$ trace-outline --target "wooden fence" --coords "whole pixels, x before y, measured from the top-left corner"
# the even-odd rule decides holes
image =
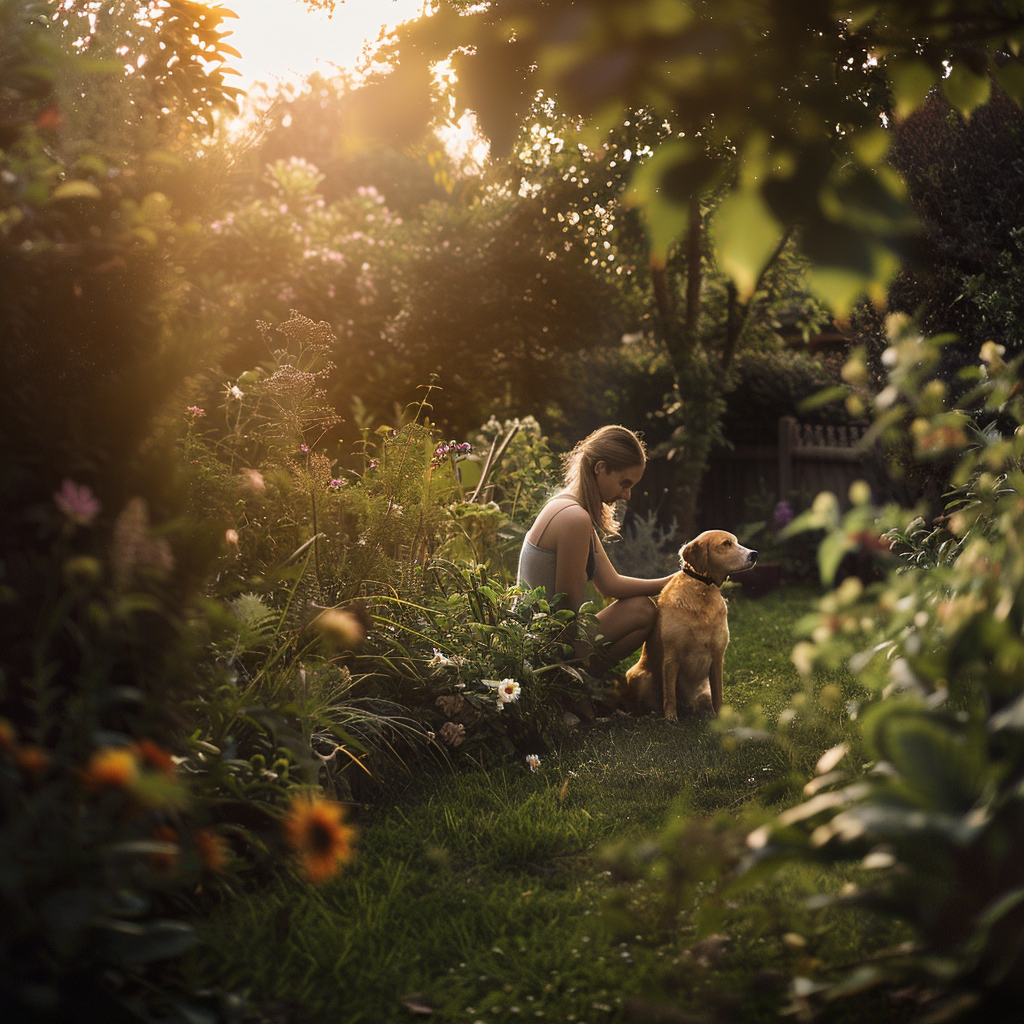
[[[714,528],[734,530],[740,525],[769,515],[778,501],[788,501],[796,509],[806,507],[820,491],[831,491],[846,508],[850,484],[856,480],[865,480],[877,496],[884,485],[873,446],[864,443],[864,428],[852,426],[826,426],[801,424],[791,416],[779,420],[776,444],[740,445],[713,453],[702,484],[697,513],[697,525],[699,529]]]
[[[906,480],[900,493],[896,493],[877,445],[865,440],[866,427],[801,424],[793,417],[780,418],[774,443],[737,445],[712,452],[698,495],[695,523],[683,523],[678,511],[679,471],[673,462],[663,459],[651,459],[629,506],[640,517],[654,513],[664,528],[674,521],[677,530],[690,536],[697,530],[717,528],[735,531],[740,525],[770,518],[777,502],[787,500],[796,512],[807,508],[820,491],[833,492],[844,510],[849,506],[848,492],[852,482],[864,479],[877,502],[896,500],[908,505],[922,497]]]

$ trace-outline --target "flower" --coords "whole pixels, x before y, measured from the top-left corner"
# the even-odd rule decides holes
[[[329,487],[333,490],[337,490],[347,485],[347,480],[344,478],[335,478],[330,481]]]
[[[78,485],[69,479],[65,479],[59,492],[54,492],[53,499],[58,508],[70,520],[78,525],[85,526],[90,526],[103,507],[89,487],[85,485]]]
[[[302,795],[294,800],[283,822],[286,843],[299,857],[302,873],[310,881],[317,885],[334,875],[339,867],[352,859],[355,830],[344,822],[345,808],[339,803],[325,800],[315,795]]]
[[[204,869],[212,873],[219,873],[224,869],[228,855],[228,846],[225,838],[209,829],[204,828],[197,831],[194,837],[194,842]]]
[[[133,749],[142,763],[163,775],[169,777],[175,775],[176,765],[173,756],[153,741],[147,738],[143,738],[136,743]]]
[[[177,831],[169,825],[164,824],[153,827],[152,836],[154,842],[174,847],[173,851],[169,849],[161,852],[150,852],[149,857],[149,862],[152,869],[158,874],[170,874],[177,868],[179,860],[179,837]]]
[[[241,469],[239,476],[241,485],[246,489],[254,493],[263,493],[266,489],[266,483],[262,474],[257,470],[250,468]]]
[[[134,751],[126,747],[105,747],[94,752],[84,770],[82,779],[89,789],[113,788],[125,788],[134,783],[138,776],[138,762]]]
[[[312,626],[325,640],[342,649],[353,649],[365,639],[366,631],[360,619],[351,612],[335,608],[324,610],[313,622]]]
[[[305,454],[309,452],[309,447],[306,443],[301,443],[299,447],[301,452]]]
[[[443,742],[452,747],[457,747],[465,740],[465,725],[449,721],[443,724],[439,730],[439,734]]]
[[[231,528],[230,528],[225,531],[225,541],[229,546],[237,549],[239,546],[239,535],[237,531]]]
[[[526,763],[532,772],[536,772],[540,766],[540,759],[539,755],[533,754],[528,754],[525,758]]]
[[[521,692],[521,687],[516,681],[510,678],[506,678],[498,682],[490,681],[485,681],[487,685],[496,688],[500,704],[508,703],[517,700]]]
[[[194,405],[192,405],[187,407],[186,411],[194,418],[205,417],[206,413],[204,409]]]
[[[775,507],[773,515],[773,525],[774,529],[779,530],[783,528],[791,522],[794,517],[794,513],[792,508],[788,502],[784,501],[779,501]]]
[[[450,666],[454,664],[453,660],[444,655],[438,648],[433,648],[433,654],[427,663],[427,667],[432,668],[440,668]]]
[[[229,397],[236,400],[240,400],[244,398],[244,393],[237,385],[233,385],[229,388],[228,393]]]
[[[378,464],[377,459],[370,459],[367,465],[367,470],[373,470],[377,468]]]
[[[16,744],[16,732],[13,725],[6,718],[0,718],[0,750],[6,751],[10,751],[14,749]]]
[[[15,750],[14,757],[18,766],[27,774],[39,774],[46,770],[49,764],[49,756],[42,748],[32,745],[26,745]]]

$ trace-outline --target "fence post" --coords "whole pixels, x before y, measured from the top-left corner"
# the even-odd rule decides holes
[[[778,501],[788,501],[793,485],[793,452],[797,430],[797,420],[793,417],[781,417],[778,422],[778,472],[779,488]]]

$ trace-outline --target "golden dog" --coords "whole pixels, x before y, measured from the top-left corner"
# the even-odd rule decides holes
[[[627,671],[625,704],[633,714],[662,710],[666,719],[676,720],[679,704],[690,713],[717,715],[722,705],[724,654],[730,638],[727,619],[727,604],[720,591],[721,585],[730,574],[753,567],[758,552],[740,545],[735,536],[724,531],[704,531],[679,551],[682,568],[662,590],[657,602],[658,614],[655,625],[643,648],[639,661]]]

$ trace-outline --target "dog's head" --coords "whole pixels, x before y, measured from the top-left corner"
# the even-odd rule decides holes
[[[756,563],[757,551],[740,545],[733,534],[718,530],[710,530],[704,532],[683,546],[679,553],[681,563],[687,564],[696,572],[709,577],[719,586],[730,574],[750,568]]]

